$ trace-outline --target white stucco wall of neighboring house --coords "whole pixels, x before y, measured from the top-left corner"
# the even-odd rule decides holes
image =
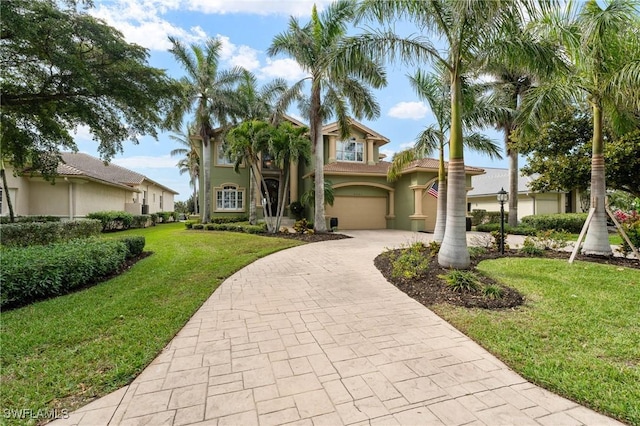
[[[90,213],[100,211],[124,211],[126,202],[132,198],[133,191],[117,188],[94,182],[88,182],[84,183],[74,183],[75,205],[75,216],[85,216]]]
[[[175,194],[149,181],[145,180],[142,184],[135,187],[140,190],[138,201],[142,202],[145,195],[144,191],[146,191],[146,195],[147,199],[145,201],[149,206],[149,214],[161,212],[174,212],[174,198]]]
[[[470,206],[470,211],[475,210],[484,210],[492,212],[496,212],[500,211],[500,205],[495,194],[490,196],[480,196],[467,199]],[[534,199],[525,194],[519,194],[518,201],[518,222],[524,217],[534,214]],[[505,212],[509,212],[508,203],[505,203]]]

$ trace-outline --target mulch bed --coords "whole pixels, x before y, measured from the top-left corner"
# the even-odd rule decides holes
[[[499,299],[490,299],[477,292],[457,292],[450,288],[438,275],[445,275],[450,269],[438,265],[437,256],[431,258],[427,272],[417,278],[411,279],[396,278],[392,276],[392,266],[388,255],[383,253],[374,260],[376,266],[387,280],[409,296],[426,306],[442,303],[447,303],[470,308],[501,309],[514,308],[524,303],[525,299],[518,291],[507,286],[502,285],[494,280],[479,273],[477,275],[483,285],[497,285],[503,289],[504,293],[503,297]],[[624,267],[640,269],[640,261],[616,257],[602,257],[578,255],[577,260],[609,264]],[[490,251],[471,259],[471,270],[477,272],[476,267],[478,263],[484,260],[503,257],[500,253]],[[544,251],[543,257],[548,258],[569,259],[570,252]],[[513,257],[530,257],[516,250],[509,250],[504,256]]]

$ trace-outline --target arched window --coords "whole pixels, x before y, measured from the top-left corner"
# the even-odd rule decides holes
[[[226,184],[220,188],[216,188],[216,211],[244,211],[244,190],[235,185],[230,184]]]

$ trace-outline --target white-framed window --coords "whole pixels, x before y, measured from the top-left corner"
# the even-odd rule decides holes
[[[218,165],[227,166],[231,166],[235,163],[234,162],[230,160],[227,156],[225,156],[223,143],[218,142],[217,144],[216,142],[216,164]]]
[[[347,141],[338,141],[336,147],[336,161],[355,162],[364,162],[364,143],[353,140],[349,140]]]
[[[216,211],[244,211],[244,190],[239,188],[235,185],[228,184],[220,188],[216,188]]]

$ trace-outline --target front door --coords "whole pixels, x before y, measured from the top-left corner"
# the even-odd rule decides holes
[[[271,204],[271,208],[270,215],[275,216],[277,211],[279,186],[279,181],[275,179],[265,179],[265,181]],[[266,201],[266,196],[263,187],[263,197]],[[265,204],[265,208],[268,208],[268,205]]]

